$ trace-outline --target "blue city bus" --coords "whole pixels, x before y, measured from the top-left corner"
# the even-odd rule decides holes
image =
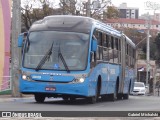
[[[18,40],[18,46],[22,48],[22,65],[19,80],[20,92],[24,94],[34,94],[36,102],[44,102],[46,97],[60,97],[66,100],[74,100],[78,98],[84,98],[90,103],[96,103],[100,98],[104,100],[110,100],[114,101],[120,99],[128,99],[130,91],[132,91],[135,77],[135,44],[124,34],[116,30],[110,26],[103,23],[97,20],[87,17],[78,16],[62,15],[57,15],[55,16],[48,16],[41,20],[34,22],[30,28],[28,32],[20,34]]]

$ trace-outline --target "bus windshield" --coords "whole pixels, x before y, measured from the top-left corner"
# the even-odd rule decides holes
[[[72,32],[49,31],[37,31],[35,32],[30,32],[28,39],[26,42],[25,48],[24,51],[24,57],[23,66],[26,68],[37,69],[37,68],[37,66],[41,66],[42,67],[38,67],[38,69],[53,70],[66,70],[66,66],[67,66],[69,70],[85,70],[85,69],[87,65],[87,61],[89,42],[89,34]],[[41,64],[41,60],[42,62],[44,58],[46,58],[48,59],[44,61],[42,65]],[[46,56],[48,51],[50,51],[49,57]],[[65,65],[64,63],[65,60]]]

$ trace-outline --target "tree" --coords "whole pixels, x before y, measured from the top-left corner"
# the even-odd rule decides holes
[[[107,6],[107,10],[103,12],[105,13],[103,13],[104,15],[104,19],[115,19],[119,18],[119,11],[115,8],[117,7],[111,6]]]
[[[160,48],[159,50],[160,44],[160,34],[159,32],[155,39],[155,42],[157,50],[156,55],[157,62],[160,66]]]
[[[45,16],[52,15],[61,15],[59,14],[68,15],[77,15],[86,16],[88,2],[84,2],[76,0],[60,0],[59,4],[59,8],[54,8],[54,1],[48,0],[23,0],[23,4],[25,4],[21,7],[22,19],[22,31],[24,31],[29,30],[29,29],[33,22],[44,18]],[[112,6],[106,7],[109,5],[111,5],[111,0],[103,0],[103,2],[99,3],[99,5],[102,4],[97,9],[93,9],[93,8],[93,6],[90,6],[92,9],[90,12],[92,17],[96,19],[101,20],[108,18],[114,18],[118,17],[118,13],[116,8]],[[106,8],[108,10],[104,12],[103,12]]]
[[[154,60],[158,59],[157,58],[156,54],[157,50],[155,42],[151,40],[150,43],[150,59]],[[147,48],[146,50],[146,44],[143,44],[142,49],[145,54],[146,52]]]
[[[76,15],[76,6],[77,0],[67,0],[69,1],[64,0],[60,0],[60,3],[59,3],[61,10],[62,8],[63,15],[70,14],[72,15]]]
[[[121,31],[129,37],[136,45],[139,44],[138,47],[141,48],[142,48],[144,42],[146,45],[146,41],[145,43],[146,40],[142,41],[143,39],[147,36],[143,33],[140,33],[139,30],[138,30],[134,28],[126,28],[122,27],[117,29],[120,31]],[[142,42],[140,45],[139,42],[140,42],[143,41]]]
[[[55,12],[54,11],[51,5],[52,5],[50,1],[48,0],[38,0],[40,1],[34,0],[27,0],[23,1],[23,3],[24,4],[21,8],[22,18],[22,31],[25,31],[29,29],[33,22],[43,18],[46,16],[51,15]],[[34,7],[37,6],[39,7]]]

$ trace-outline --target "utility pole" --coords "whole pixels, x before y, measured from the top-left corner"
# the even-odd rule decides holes
[[[86,8],[86,16],[89,17],[91,16],[91,5],[90,7],[91,3],[90,5],[90,0],[88,0]]]
[[[146,59],[147,63],[146,76],[146,84],[149,88],[148,83],[149,76],[150,66],[150,27],[151,25],[149,13],[148,14],[148,15],[147,26],[148,24],[147,29],[147,55]]]
[[[146,85],[148,85],[148,78],[149,80],[148,75],[149,77],[148,73],[150,69],[150,61],[149,63],[150,59],[150,51],[149,38],[150,34],[149,36],[150,32],[151,22],[150,24],[151,20],[150,22],[149,12],[148,14],[148,23],[147,38],[147,69],[146,73],[147,71],[146,78]],[[154,14],[155,16],[155,11],[159,9],[160,9],[159,5],[160,7],[160,4],[154,2],[148,1],[146,3],[145,1],[145,5],[144,3],[146,10],[154,10]],[[152,85],[155,87],[154,85],[156,84]],[[155,75],[154,77],[156,77]]]
[[[15,97],[19,97],[22,95],[19,92],[19,80],[18,82],[19,72],[20,59],[21,57],[20,52],[21,52],[18,47],[17,42],[18,42],[17,40],[19,33],[20,35],[21,29],[21,0],[12,0],[13,4],[12,11],[12,33],[11,50],[11,77],[12,75],[11,80],[11,82],[12,86],[11,84],[12,96]]]
[[[154,72],[156,73],[154,73],[153,86],[153,95],[156,96],[156,86],[155,86],[157,81],[156,78],[157,70],[157,66]]]

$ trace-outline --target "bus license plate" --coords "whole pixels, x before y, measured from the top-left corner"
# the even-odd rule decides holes
[[[46,87],[45,90],[48,91],[56,91],[56,88],[54,87]]]

